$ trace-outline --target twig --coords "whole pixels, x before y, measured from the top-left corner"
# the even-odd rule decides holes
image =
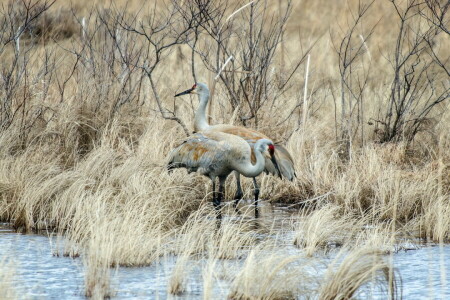
[[[229,62],[233,59],[233,56],[232,55],[228,57],[228,58],[223,65],[217,74],[214,79],[214,80],[218,81],[217,80],[220,76],[221,73]]]
[[[17,34],[15,40],[16,45],[16,49],[17,53],[20,53],[20,37],[23,31],[22,30],[22,26],[19,26]]]
[[[82,29],[82,36],[83,42],[86,41],[86,34],[87,30],[86,25],[86,19],[84,16],[81,21]]]
[[[368,54],[370,60],[372,60],[371,54],[369,49],[365,41],[364,37],[360,34],[359,36]]]
[[[307,59],[306,69],[305,78],[305,82],[303,100],[303,128],[305,128],[306,121],[307,117],[307,110],[308,106],[307,99],[307,88],[309,72],[310,56],[310,54],[308,54]]]
[[[220,28],[219,28],[218,33],[219,35],[224,25],[236,14],[242,10],[255,2],[257,0],[253,0],[235,11],[229,16],[227,18]]]

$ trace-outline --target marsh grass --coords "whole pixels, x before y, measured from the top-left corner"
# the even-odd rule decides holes
[[[310,213],[304,212],[299,218],[300,220],[295,233],[294,245],[302,249],[309,257],[321,249],[326,252],[331,247],[340,247],[353,237],[358,228],[362,226],[363,221],[357,220],[361,223],[358,225],[353,216],[340,213],[340,207],[332,205],[327,205]]]
[[[266,245],[263,243],[252,249],[246,258],[242,268],[234,279],[229,295],[230,299],[293,299],[298,294],[305,294],[312,285],[312,276],[305,270],[307,265],[304,261],[300,262],[305,257],[297,254],[291,254],[281,251],[274,251],[274,245]]]
[[[83,263],[86,274],[85,278],[85,296],[97,299],[102,299],[111,297],[113,293],[110,286],[110,272],[112,253],[114,249],[113,242],[109,236],[103,236],[95,233],[89,240],[89,244],[86,246],[85,255],[83,255]]]
[[[202,270],[202,275],[203,283],[202,281],[203,289],[203,299],[212,299],[213,295],[213,287],[215,283],[218,276],[216,272],[217,264],[217,258],[215,258],[211,256],[212,257],[209,257],[205,265]]]
[[[390,270],[392,269],[384,256],[372,248],[368,247],[363,247],[350,250],[343,248],[328,268],[321,286],[319,294],[319,299],[349,299],[355,297],[365,289],[365,293],[366,297],[371,297],[368,285],[372,292],[376,290],[379,296],[383,295],[387,298],[394,299],[402,292],[398,290],[398,284],[397,277],[391,278],[391,276],[398,276]]]
[[[397,237],[420,238],[442,243],[450,240],[450,116],[447,103],[442,103],[412,143],[379,143],[380,130],[374,122],[389,97],[387,76],[392,74],[389,64],[375,48],[390,51],[395,40],[391,33],[394,13],[377,1],[369,21],[382,19],[371,41],[367,42],[372,60],[379,61],[372,69],[365,92],[364,118],[360,130],[365,139],[355,138],[345,153],[335,113],[341,110],[339,102],[339,69],[333,47],[333,38],[322,34],[343,25],[350,15],[344,6],[326,1],[307,1],[296,7],[282,42],[287,65],[296,60],[299,47],[318,37],[316,46],[310,53],[308,115],[303,111],[304,65],[293,76],[292,84],[272,103],[263,105],[259,112],[258,130],[285,144],[294,158],[297,177],[293,182],[282,181],[271,176],[260,175],[261,197],[266,203],[280,202],[299,209],[294,236],[289,242],[277,240],[282,235],[270,226],[261,234],[247,217],[252,213],[251,208],[242,209],[238,216],[228,206],[222,227],[217,231],[213,214],[210,182],[199,175],[177,170],[169,174],[165,166],[167,153],[185,136],[183,130],[175,121],[163,119],[147,78],[132,64],[139,55],[131,46],[146,45],[140,38],[129,42],[130,65],[124,67],[114,40],[107,34],[107,30],[94,14],[88,21],[89,40],[81,40],[78,21],[88,14],[92,3],[81,1],[72,19],[66,10],[49,10],[42,24],[50,30],[35,43],[27,43],[28,50],[20,54],[27,73],[13,72],[20,84],[14,85],[0,81],[2,99],[11,98],[8,114],[16,110],[16,119],[8,126],[2,125],[0,133],[0,220],[9,222],[19,233],[45,229],[66,239],[61,255],[81,256],[85,267],[85,294],[96,298],[114,294],[110,281],[110,267],[152,265],[168,255],[178,256],[169,283],[169,293],[184,293],[191,260],[206,260],[202,267],[204,299],[211,298],[218,277],[233,282],[229,297],[239,299],[262,299],[291,298],[300,293],[325,298],[349,298],[357,294],[360,287],[375,281],[391,296],[396,280],[389,274],[396,274],[379,253],[391,253]],[[196,97],[173,100],[174,93],[192,85],[190,77],[191,51],[185,44],[163,57],[163,63],[155,71],[155,82],[163,106],[171,111],[191,129]],[[227,89],[218,81],[215,90],[215,104],[211,110],[211,122],[242,124],[227,100]],[[327,272],[321,285],[299,261],[313,261],[325,251],[332,252],[341,245],[345,250]],[[213,75],[196,59],[198,80],[206,81]],[[243,261],[239,266],[221,273],[222,261]],[[227,181],[226,200],[232,200],[236,183],[231,178]],[[252,181],[243,180],[244,198],[252,199]],[[14,56],[13,46],[0,53],[1,60],[9,63]],[[280,68],[275,63],[267,77],[278,84]],[[127,8],[129,12],[139,11],[140,2],[129,1]],[[294,243],[298,248],[286,253],[285,245]],[[117,8],[124,7],[124,2],[116,1]],[[443,40],[441,50],[449,49]],[[253,126],[254,120],[248,120],[246,125]],[[102,3],[95,3],[103,13]],[[349,6],[358,4],[352,0]]]
[[[396,232],[392,232],[390,224],[380,223],[382,224],[374,224],[366,226],[362,229],[356,232],[354,240],[348,242],[347,246],[351,245],[355,248],[359,247],[367,249],[371,249],[378,253],[390,254],[396,252],[396,245],[402,240],[407,240],[409,236],[405,234],[400,231]]]
[[[180,294],[184,292],[186,284],[185,279],[190,272],[193,266],[193,261],[200,259],[206,260],[206,263],[202,270],[206,286],[204,291],[205,295],[210,294],[214,276],[214,267],[219,260],[234,260],[239,259],[247,253],[249,248],[257,244],[255,233],[249,230],[250,224],[249,220],[243,218],[239,219],[224,219],[218,228],[215,212],[211,211],[211,207],[203,207],[192,214],[181,228],[177,230],[177,234],[173,242],[173,247],[170,251],[177,255],[177,260],[171,275],[169,282],[169,293],[174,294]]]
[[[1,298],[11,300],[15,299],[19,299],[19,292],[16,288],[14,282],[16,278],[15,267],[14,261],[12,259],[8,259],[5,256],[0,258],[0,289],[2,292]],[[25,295],[20,295],[25,299],[28,297]]]

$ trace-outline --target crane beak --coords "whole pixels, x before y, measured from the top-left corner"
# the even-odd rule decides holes
[[[187,90],[183,92],[177,94],[173,97],[176,97],[188,94],[196,94],[194,86],[193,88]]]
[[[280,172],[279,166],[275,157],[273,153],[270,153],[272,163],[273,163],[278,173],[279,178],[282,179],[281,170]]]

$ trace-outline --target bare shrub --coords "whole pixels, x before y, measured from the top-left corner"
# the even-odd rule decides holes
[[[416,134],[430,127],[434,111],[439,111],[440,104],[450,98],[450,88],[447,83],[442,83],[441,78],[450,74],[447,66],[443,61],[448,61],[449,57],[442,57],[436,50],[435,43],[440,43],[439,38],[443,31],[441,25],[423,21],[422,15],[428,15],[433,9],[418,1],[408,1],[405,8],[395,1],[391,1],[400,22],[394,55],[391,61],[394,73],[387,109],[379,123],[383,125],[383,132],[380,142],[398,141],[403,139],[409,142],[413,140]],[[446,9],[440,17],[445,18]]]
[[[227,1],[207,1],[200,0],[183,3],[179,10],[186,23],[195,20],[193,33],[194,37],[187,42],[191,49],[191,67],[193,78],[197,79],[199,75],[196,69],[195,59],[200,59],[206,69],[211,72],[211,76],[205,78],[210,84],[211,93],[210,108],[211,109],[217,82],[221,82],[232,113],[244,125],[251,121],[257,129],[260,124],[260,119],[263,113],[260,108],[265,107],[273,109],[275,103],[282,101],[281,95],[289,88],[291,80],[311,48],[305,50],[294,66],[290,70],[282,69],[275,71],[273,67],[276,53],[280,50],[282,39],[292,8],[292,1],[287,1],[276,14],[270,8],[269,1],[253,1],[249,3],[238,1],[232,4]],[[284,72],[283,76],[279,75],[279,71]]]
[[[372,59],[368,45],[376,27],[376,23],[366,32],[362,31],[362,23],[367,19],[374,1],[362,2],[359,5],[351,24],[341,40],[339,46],[334,46],[338,55],[341,83],[340,124],[335,124],[340,130],[340,139],[344,140],[346,146],[345,153],[351,156],[351,145],[360,132],[360,142],[365,143],[364,128],[365,124],[374,125],[378,141],[382,143],[405,141],[409,143],[413,141],[418,132],[431,130],[442,115],[444,102],[450,98],[450,88],[445,80],[449,74],[448,59],[448,53],[438,49],[447,45],[441,36],[446,34],[445,20],[447,12],[446,6],[433,1],[424,2],[416,1],[408,1],[402,4],[398,1],[390,1],[397,17],[398,25],[395,43],[390,50],[389,54],[383,53],[393,70],[388,75],[388,83],[390,87],[388,94],[382,93],[379,97],[386,99],[380,102],[377,116],[371,116],[366,113],[366,92],[372,70]]]
[[[344,143],[345,147],[344,153],[351,158],[351,146],[358,132],[362,133],[360,139],[364,144],[364,136],[365,90],[368,84],[372,61],[368,47],[368,43],[375,29],[376,24],[371,26],[368,30],[363,30],[362,23],[375,1],[370,1],[366,3],[360,1],[349,26],[348,30],[343,36],[339,45],[333,45],[338,56],[340,81],[340,111],[340,123],[335,125],[339,130],[339,135],[335,138]]]
[[[54,65],[48,60],[43,64],[38,65],[41,69],[34,79],[30,71],[35,66],[32,57],[35,49],[33,44],[29,45],[21,45],[21,37],[31,24],[37,20],[53,5],[54,1],[21,1],[23,10],[19,13],[11,1],[8,5],[3,5],[0,9],[1,13],[0,24],[0,56],[5,63],[2,63],[0,67],[0,96],[2,100],[0,107],[0,131],[4,131],[14,124],[21,129],[18,143],[22,150],[27,139],[27,133],[37,125],[47,109],[43,106],[35,107],[30,103],[32,98],[34,85],[37,80],[46,80],[54,70]]]
[[[164,103],[160,96],[159,85],[155,77],[155,72],[163,60],[174,50],[175,46],[186,43],[190,38],[193,25],[193,19],[186,23],[180,22],[180,17],[177,13],[176,2],[172,3],[166,3],[160,7],[153,7],[146,16],[141,16],[139,12],[133,15],[126,14],[127,12],[116,9],[105,11],[101,17],[102,22],[106,26],[108,34],[114,41],[119,53],[117,59],[122,62],[125,73],[124,76],[132,71],[138,70],[147,76],[159,112],[164,119],[176,121],[181,127],[186,135],[189,135],[189,131],[183,120],[178,117],[175,109],[169,109]]]
[[[25,43],[47,43],[50,41],[56,41],[70,38],[73,36],[80,36],[81,30],[74,18],[75,11],[70,9],[56,8],[49,10],[55,1],[23,1],[11,0],[10,3],[14,8],[16,19],[16,24],[24,23],[22,19],[28,15],[31,16],[35,15],[39,13],[39,16],[30,20],[25,27],[21,36]]]

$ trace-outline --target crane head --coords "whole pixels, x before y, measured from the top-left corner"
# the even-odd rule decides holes
[[[197,94],[197,84],[194,84],[192,88],[177,94],[174,96],[176,97],[188,94]]]
[[[280,179],[282,178],[281,171],[279,167],[279,165],[275,156],[275,147],[272,141],[267,139],[259,139],[255,145],[255,150],[258,149],[258,148],[262,151],[266,151],[270,154],[270,159],[275,168]],[[261,146],[263,147],[261,148],[258,147],[262,147]]]
[[[269,144],[268,146],[268,150],[272,158],[274,155],[275,148],[273,144]]]
[[[279,167],[278,163],[275,157],[275,148],[274,144],[270,143],[268,146],[268,151],[270,155],[272,163],[273,163],[278,173],[279,178],[282,179],[281,171]]]

